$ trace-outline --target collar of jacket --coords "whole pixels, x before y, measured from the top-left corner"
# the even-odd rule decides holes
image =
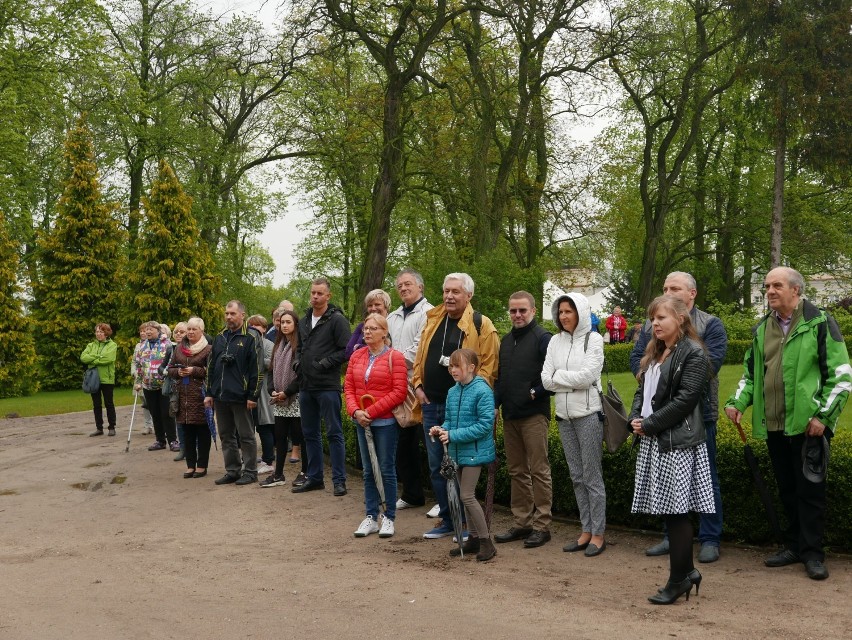
[[[511,330],[511,334],[516,341],[522,338],[536,326],[536,320],[533,318],[528,324],[522,327],[518,328],[513,327]]]

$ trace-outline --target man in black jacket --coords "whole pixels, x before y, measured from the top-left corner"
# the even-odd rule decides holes
[[[218,485],[233,483],[240,485],[253,484],[257,479],[257,447],[251,411],[256,407],[263,378],[263,349],[261,336],[255,329],[249,328],[245,321],[246,309],[242,302],[234,299],[226,304],[225,315],[226,328],[214,339],[207,369],[205,407],[215,407],[216,416],[226,473],[214,482]]]
[[[507,466],[511,481],[511,508],[516,524],[506,532],[495,536],[495,541],[501,543],[524,539],[524,548],[539,547],[550,540],[549,526],[551,521],[552,491],[551,472],[548,455],[548,431],[550,420],[550,393],[542,387],[541,373],[551,335],[535,321],[535,300],[527,291],[518,291],[509,298],[509,314],[514,328],[501,340],[498,374],[495,384],[495,406],[502,409]]]
[[[312,283],[310,298],[311,308],[299,322],[299,344],[297,352],[297,363],[300,379],[299,403],[305,447],[302,455],[307,455],[307,479],[303,484],[291,490],[295,493],[324,489],[322,444],[321,439],[321,420],[325,422],[332,468],[332,479],[335,497],[346,495],[345,448],[341,419],[341,367],[345,359],[345,350],[351,335],[349,322],[338,307],[330,304],[331,293],[329,280],[317,277]]]

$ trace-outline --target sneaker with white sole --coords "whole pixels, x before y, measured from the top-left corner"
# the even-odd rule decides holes
[[[378,524],[371,515],[368,515],[361,523],[354,533],[354,537],[365,537],[370,534],[379,532],[380,529]]]
[[[440,507],[437,503],[427,512],[426,516],[429,518],[438,518],[440,514]]]
[[[437,539],[453,535],[454,529],[451,525],[442,521],[437,526],[423,534],[424,539]]]
[[[399,498],[396,503],[396,508],[397,510],[401,510],[411,508],[415,506],[408,503],[401,498]]]
[[[286,482],[284,477],[275,477],[273,473],[272,475],[269,475],[264,481],[260,482],[260,486],[265,488],[279,486],[283,486]]]
[[[265,474],[274,472],[274,466],[261,461],[257,469],[257,474]]]
[[[388,538],[393,536],[395,532],[394,527],[394,521],[385,516],[382,520],[382,522],[379,533],[379,538]]]

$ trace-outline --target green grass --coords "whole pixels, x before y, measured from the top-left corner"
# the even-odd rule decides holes
[[[735,390],[742,373],[742,365],[724,365],[720,371],[719,376],[719,383],[720,411],[724,406],[725,402]],[[637,384],[635,378],[629,373],[610,374],[610,378],[629,410]],[[852,429],[852,403],[850,403],[841,414],[838,422],[837,429]],[[744,420],[750,423],[751,417],[751,407],[745,413]],[[606,385],[606,376],[603,376],[603,384]]]
[[[27,417],[59,414],[80,411],[92,410],[92,401],[89,395],[78,390],[69,390],[67,391],[43,391],[31,396],[23,397],[0,399],[0,418],[4,418],[11,413],[15,413],[22,417]],[[133,403],[132,387],[120,387],[115,389],[114,400],[117,406],[129,405]]]

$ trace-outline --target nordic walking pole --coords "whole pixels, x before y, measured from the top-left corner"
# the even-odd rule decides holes
[[[130,444],[132,430],[138,398],[138,392],[134,392],[134,402],[131,417],[130,426],[129,426],[127,442],[125,452],[129,452],[129,448]]]

